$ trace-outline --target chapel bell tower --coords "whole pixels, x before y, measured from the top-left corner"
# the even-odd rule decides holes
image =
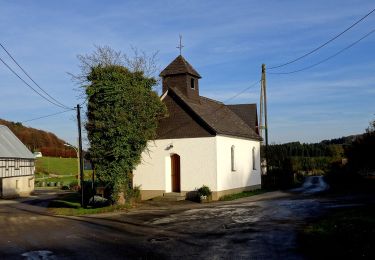
[[[170,88],[179,90],[181,92],[188,98],[194,101],[199,101],[199,80],[201,77],[197,71],[186,61],[182,55],[179,55],[176,59],[171,62],[160,74],[162,78],[162,82],[163,92],[164,93]]]

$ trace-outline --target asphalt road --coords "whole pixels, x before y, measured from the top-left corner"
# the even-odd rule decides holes
[[[297,250],[296,235],[299,228],[309,219],[317,216],[331,207],[345,206],[347,202],[315,195],[328,187],[320,177],[312,177],[303,188],[289,192],[273,192],[229,202],[218,202],[207,204],[200,204],[188,202],[173,203],[157,202],[146,203],[138,209],[127,213],[123,212],[79,217],[54,216],[47,213],[45,200],[50,194],[42,194],[30,200],[0,201],[0,259],[303,259]]]

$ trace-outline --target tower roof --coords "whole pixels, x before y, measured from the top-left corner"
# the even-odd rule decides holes
[[[182,55],[180,55],[175,59],[161,72],[159,76],[163,77],[168,75],[185,74],[185,73],[201,78],[201,77],[197,71],[188,63]]]

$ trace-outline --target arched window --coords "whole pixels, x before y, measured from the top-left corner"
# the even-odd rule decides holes
[[[236,169],[235,164],[235,147],[233,144],[231,147],[231,170],[234,171],[236,170],[235,167]]]
[[[253,170],[256,170],[256,162],[255,151],[255,147],[253,147],[252,150],[252,162],[253,168],[252,166]]]

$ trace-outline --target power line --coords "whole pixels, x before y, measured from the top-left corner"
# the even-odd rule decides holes
[[[369,36],[373,33],[375,32],[375,29],[374,29],[356,41],[349,45],[332,55],[316,63],[309,66],[305,67],[301,69],[296,70],[287,72],[271,72],[268,74],[290,74],[299,72],[312,68],[321,64],[337,56],[343,52],[349,49],[360,42],[361,41]]]
[[[223,101],[223,103],[228,102],[228,101],[233,99],[239,96],[249,89],[253,87],[260,82],[262,81],[260,80],[259,80],[255,82],[248,87],[247,87],[238,93],[231,97]]]
[[[20,65],[13,57],[5,47],[0,43],[1,48],[4,50],[13,61],[23,72],[40,90],[50,98],[56,102],[57,103],[66,108],[69,108],[54,98],[49,94],[38,84],[34,81],[31,77]]]
[[[70,109],[62,111],[55,113],[39,117],[27,120],[20,122],[23,123],[33,121],[49,117],[64,113],[75,110],[76,109]]]
[[[54,102],[47,98],[43,95],[40,93],[34,88],[29,84],[20,76],[0,57],[0,61],[16,76],[25,84],[30,88],[37,94],[44,99],[50,103],[61,108],[67,109],[69,107],[63,106]]]
[[[338,38],[345,33],[361,22],[375,11],[375,8],[368,13],[360,19],[350,26],[343,31],[326,42],[307,53],[295,59],[289,61],[280,65],[274,66],[272,66],[268,68],[269,70],[279,68],[293,63],[306,57],[322,48],[327,45],[331,42]]]

